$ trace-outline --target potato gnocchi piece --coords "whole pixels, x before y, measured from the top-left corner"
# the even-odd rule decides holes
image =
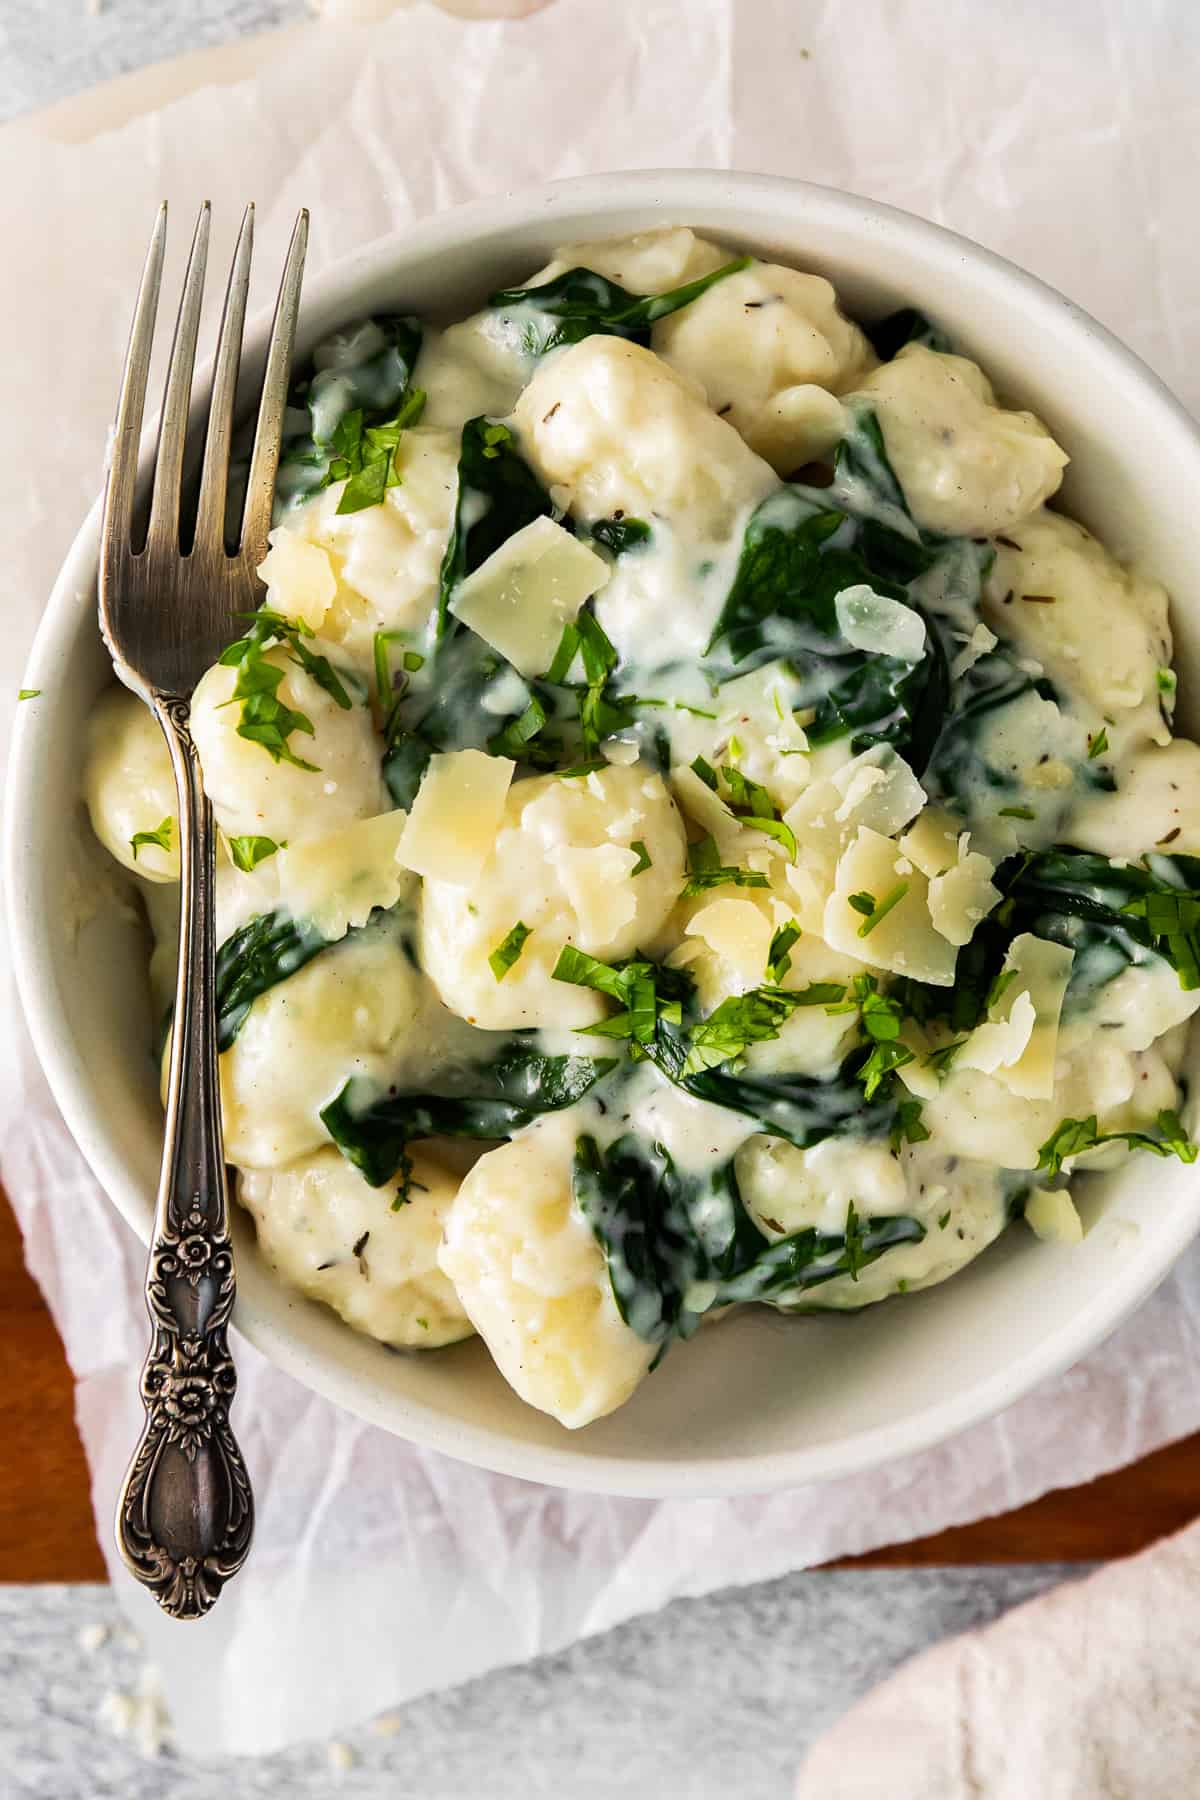
[[[1172,854],[1200,854],[1200,746],[1186,739],[1177,739],[1164,746],[1143,746],[1117,762],[1117,792],[1091,790],[1071,808],[1063,825],[1062,836],[1068,843],[1110,857],[1139,857],[1149,845]]]
[[[1100,1130],[1151,1129],[1160,1110],[1177,1105],[1175,1076],[1158,1048],[1133,1053],[1099,1033],[1083,1048],[1058,1058],[1053,1095],[1048,1099],[1020,1098],[993,1075],[954,1066],[935,1088],[929,1088],[918,1071],[900,1070],[901,1079],[923,1096],[923,1122],[946,1155],[989,1161],[1012,1170],[1034,1170],[1040,1149],[1064,1119],[1097,1115]],[[1125,1148],[1116,1145],[1089,1156],[1088,1166],[1108,1166],[1124,1157]]]
[[[374,1188],[332,1146],[279,1169],[242,1169],[237,1180],[237,1198],[255,1219],[259,1245],[267,1261],[291,1286],[332,1308],[349,1326],[387,1345],[428,1350],[461,1340],[473,1332],[452,1285],[437,1263],[444,1221],[457,1191],[457,1179],[421,1150],[414,1153],[410,1197],[393,1210],[397,1182]]]
[[[557,248],[552,261],[521,286],[540,286],[572,268],[586,268],[638,295],[657,294],[690,282],[718,269],[731,259],[729,253],[685,227],[670,227],[621,238],[573,243]]]
[[[608,1009],[597,993],[552,980],[552,971],[565,942],[608,962],[650,947],[674,904],[685,879],[683,823],[660,777],[639,763],[566,781],[553,774],[517,782],[509,790],[502,826],[480,876],[469,888],[426,878],[421,896],[421,960],[445,1004],[473,1024],[489,1030],[543,1026],[575,1028],[596,1022]],[[531,932],[517,960],[499,980],[487,961],[519,921]],[[635,877],[635,840],[644,845],[650,865]]]
[[[549,1119],[481,1158],[467,1175],[445,1217],[445,1239],[438,1259],[473,1324],[485,1341],[502,1376],[524,1400],[574,1430],[606,1415],[628,1399],[649,1369],[657,1348],[638,1337],[620,1317],[603,1253],[570,1193],[574,1135],[568,1122]]]
[[[1088,700],[1101,715],[1115,715],[1163,744],[1170,738],[1159,709],[1158,670],[1170,664],[1171,648],[1167,595],[1163,587],[1126,569],[1089,533],[1073,521],[1043,509],[1008,529],[1012,540],[997,544],[996,562],[985,591],[985,613],[992,624],[1045,666],[1048,673]]]
[[[858,1272],[857,1280],[845,1274],[790,1298],[785,1293],[772,1303],[786,1310],[815,1308],[858,1309],[894,1294],[937,1284],[956,1273],[998,1236],[1009,1220],[1001,1170],[984,1162],[948,1156],[931,1144],[912,1145],[895,1157],[886,1145],[831,1138],[803,1152],[779,1139],[758,1136],[750,1139],[737,1156],[736,1169],[741,1195],[759,1225],[773,1240],[811,1227],[835,1236],[844,1232],[850,1204],[860,1219],[901,1214],[917,1218],[926,1228],[920,1243],[898,1245]]]
[[[452,524],[457,490],[458,439],[451,431],[406,429],[395,452],[400,483],[386,490],[382,502],[345,515],[336,511],[346,484],[336,483],[293,512],[271,534],[271,550],[258,571],[268,587],[267,604],[291,619],[301,620],[365,672],[371,671],[374,634],[379,631],[405,631],[421,639],[437,596],[441,563]]]
[[[368,929],[319,954],[297,972],[256,998],[232,1046],[219,1058],[226,1151],[229,1160],[241,1166],[275,1169],[329,1142],[319,1114],[352,1076],[368,1078],[383,1087],[411,1072],[428,1070],[431,1036],[420,977],[405,954],[392,923]]]
[[[710,538],[727,533],[739,512],[754,505],[777,485],[773,472],[725,421],[716,417],[694,386],[646,348],[614,337],[596,335],[544,360],[520,398],[514,412],[522,451],[547,484],[561,490],[564,503],[573,516],[589,521],[618,513],[662,516],[678,530],[693,529]]]
[[[659,322],[653,329],[652,346],[672,367],[703,385],[711,407],[783,476],[828,453],[846,432],[843,410],[834,397],[862,379],[876,361],[866,337],[841,311],[834,287],[823,278],[757,260],[747,269],[727,277],[678,312]]]
[[[861,381],[854,397],[869,401],[881,427],[888,455],[916,523],[931,531],[972,536],[1008,532],[1041,506],[1059,488],[1068,458],[1033,413],[1000,409],[986,375],[972,361],[911,343]]]
[[[124,687],[113,687],[101,696],[89,718],[83,788],[92,827],[98,839],[119,864],[151,882],[176,882],[180,879],[176,791],[170,758],[160,727],[147,705]],[[169,848],[144,842],[134,855],[132,840],[137,833],[157,832],[165,819],[170,821]]]
[[[292,754],[315,766],[308,769],[274,758],[263,745],[239,736],[240,703],[229,704],[237,682],[238,669],[215,663],[202,677],[193,694],[191,722],[205,783],[218,825],[228,836],[256,834],[291,843],[327,834],[341,825],[388,809],[380,773],[381,744],[367,707],[356,702],[345,710],[281,648],[268,651],[263,659],[286,671],[276,693],[283,704],[302,713],[313,725],[313,732],[293,731],[288,741]],[[306,640],[318,654],[326,648],[320,640]]]
[[[530,374],[530,363],[519,345],[500,329],[495,315],[485,310],[443,330],[426,329],[413,377],[415,386],[428,395],[421,422],[425,427],[451,431],[456,439],[468,419],[484,415],[497,418],[508,416]]]

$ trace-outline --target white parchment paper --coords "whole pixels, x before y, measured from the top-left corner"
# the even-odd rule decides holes
[[[313,269],[430,210],[506,187],[610,167],[708,165],[791,173],[882,198],[961,229],[1062,287],[1133,344],[1194,407],[1200,402],[1200,240],[1193,213],[1199,13],[1169,0],[1012,0],[1002,9],[960,0],[858,0],[853,9],[823,0],[559,0],[526,19],[480,22],[419,5],[366,27],[327,22],[290,45],[256,81],[195,94],[87,146],[51,146],[31,127],[7,135],[0,153],[5,430],[0,436],[0,753],[5,755],[24,653],[62,554],[96,489],[135,281],[153,209],[165,194],[177,219],[214,200],[219,267],[247,196],[259,202],[259,268],[271,277],[298,204],[314,212]],[[1194,1251],[1142,1312],[1093,1357],[1000,1417],[936,1451],[843,1484],[754,1500],[658,1504],[563,1494],[473,1470],[404,1445],[322,1403],[240,1344],[237,1426],[255,1477],[259,1519],[253,1560],[206,1622],[175,1628],[118,1572],[119,1590],[159,1662],[184,1749],[260,1751],[339,1728],[407,1697],[561,1645],[683,1594],[754,1580],[1012,1506],[1054,1486],[1081,1481],[1200,1426],[1200,1252]],[[62,1126],[25,1039],[0,941],[0,1167],[79,1382],[78,1404],[105,1551],[114,1497],[140,1418],[133,1372],[145,1349],[140,1250],[97,1188]],[[185,233],[177,230],[167,289],[176,281]]]

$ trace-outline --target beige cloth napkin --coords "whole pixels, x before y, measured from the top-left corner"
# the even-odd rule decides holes
[[[1200,16],[1160,0],[1010,0],[1008,7],[859,0],[852,12],[830,0],[559,0],[525,19],[479,23],[419,5],[372,26],[323,26],[295,35],[255,79],[193,94],[90,145],[48,146],[31,125],[9,133],[0,156],[0,316],[7,326],[6,431],[0,438],[0,760],[4,756],[25,650],[67,541],[95,492],[135,279],[154,206],[166,194],[181,225],[207,193],[218,211],[214,267],[223,260],[249,187],[259,204],[260,269],[268,286],[297,204],[314,209],[313,270],[413,218],[502,187],[612,167],[680,165],[755,168],[807,176],[908,206],[980,238],[1076,295],[1135,344],[1186,397],[1199,400],[1200,244],[1189,161]],[[832,1486],[764,1497],[659,1504],[557,1492],[465,1467],[391,1439],[321,1401],[240,1344],[237,1429],[254,1472],[259,1516],[254,1558],[211,1616],[182,1634],[117,1570],[118,1590],[159,1662],[182,1749],[256,1751],[341,1728],[405,1698],[565,1644],[682,1595],[755,1580],[999,1510],[1107,1469],[1200,1426],[1200,1256],[1193,1252],[1136,1319],[1073,1371],[938,1450]],[[0,929],[0,1168],[75,1371],[102,1542],[108,1545],[114,1494],[139,1421],[134,1372],[146,1343],[137,1246],[70,1145],[21,1030]],[[168,284],[176,282],[187,229],[176,225]]]
[[[796,1800],[1046,1800],[1193,1800],[1200,1791],[1200,1527],[1199,1522],[1145,1552],[1027,1603],[982,1630],[963,1635],[919,1656],[853,1708],[808,1754],[796,1782]]]

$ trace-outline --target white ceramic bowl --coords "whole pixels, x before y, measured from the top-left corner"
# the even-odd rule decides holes
[[[855,1316],[793,1319],[750,1310],[675,1351],[621,1412],[574,1435],[520,1402],[499,1378],[479,1342],[425,1355],[391,1354],[277,1283],[258,1257],[252,1229],[239,1217],[239,1330],[281,1367],[325,1396],[400,1435],[480,1465],[558,1485],[644,1496],[689,1496],[762,1490],[851,1473],[930,1445],[1007,1405],[1093,1347],[1154,1289],[1200,1225],[1200,1172],[1144,1158],[1087,1185],[1088,1236],[1078,1249],[1043,1246],[1018,1227],[947,1285]],[[1136,559],[1172,590],[1185,730],[1190,696],[1200,690],[1200,568],[1193,524],[1200,485],[1200,433],[1142,362],[1062,296],[970,242],[882,205],[797,181],[701,171],[595,176],[461,208],[373,246],[306,289],[301,350],[338,325],[380,308],[459,316],[493,288],[529,274],[557,244],[678,222],[833,279],[848,310],[868,319],[906,302],[929,311],[988,371],[1005,397],[1039,412],[1073,457],[1061,502],[1119,553]],[[26,678],[45,698],[20,712],[9,779],[6,860],[10,917],[22,998],[39,1054],[65,1119],[98,1178],[137,1233],[148,1238],[162,1121],[147,1046],[150,1026],[142,933],[107,906],[78,932],[66,895],[85,822],[79,802],[80,723],[111,674],[95,625],[98,506],[82,525],[50,598]],[[266,325],[251,337],[261,353]]]

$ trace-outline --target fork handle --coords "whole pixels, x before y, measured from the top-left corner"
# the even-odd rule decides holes
[[[204,793],[186,698],[159,695],[152,705],[169,747],[177,787],[181,882],[179,957],[166,1105],[165,1141],[145,1290],[153,1334],[140,1382],[147,1420],[119,1499],[115,1534],[126,1565],[173,1617],[204,1616],[245,1559],[254,1523],[250,1481],[228,1417],[237,1381],[226,1334],[236,1292],[220,1114],[215,995],[215,848],[211,805]]]

